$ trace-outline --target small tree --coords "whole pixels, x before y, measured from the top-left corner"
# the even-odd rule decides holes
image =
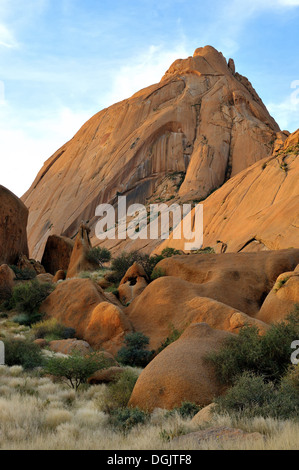
[[[120,362],[125,365],[145,367],[149,363],[153,356],[154,351],[150,351],[145,349],[149,342],[149,338],[144,335],[140,332],[135,332],[133,333],[129,333],[125,338],[125,346],[120,349],[117,355],[116,359]]]
[[[110,363],[103,356],[96,352],[85,356],[81,352],[75,351],[67,357],[59,357],[55,356],[49,359],[48,360],[45,366],[45,371],[50,374],[61,378],[69,387],[75,389],[76,392],[81,384],[87,381],[88,378],[98,370],[108,368]]]
[[[88,260],[99,264],[101,268],[103,267],[103,263],[108,262],[111,260],[111,253],[107,248],[103,247],[94,247],[88,252],[87,257]]]
[[[26,314],[27,320],[22,323],[30,325],[33,323],[40,320],[41,316],[39,312],[39,308],[41,304],[54,289],[54,285],[49,283],[40,283],[36,280],[34,280],[29,282],[23,283],[15,286],[13,289],[12,295],[10,299],[8,308],[17,310],[20,313]]]

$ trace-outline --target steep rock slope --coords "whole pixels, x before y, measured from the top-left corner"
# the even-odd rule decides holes
[[[19,198],[6,188],[0,185],[0,264],[16,264],[20,255],[24,255],[28,256],[27,234],[26,230],[28,215],[28,210]]]
[[[287,138],[283,146],[270,156],[244,170],[228,181],[217,191],[211,195],[203,202],[204,208],[204,246],[212,246],[216,252],[223,251],[249,251],[274,250],[292,248],[299,248],[299,129]],[[174,240],[171,234],[170,239],[162,243],[156,251],[161,252],[166,246],[184,249],[185,239]]]
[[[279,127],[269,114],[248,80],[235,72],[233,61],[227,63],[223,55],[210,46],[195,50],[194,56],[174,63],[159,83],[142,90],[131,97],[104,110],[92,117],[69,142],[64,145],[46,162],[23,199],[30,211],[29,222],[29,239],[31,255],[40,259],[48,237],[52,234],[74,236],[82,220],[90,222],[93,236],[95,221],[95,209],[99,203],[115,203],[119,194],[126,195],[129,204],[135,202],[144,203],[153,200],[169,200],[174,197],[182,201],[205,198],[211,191],[222,185],[225,181],[259,160],[271,154]]]

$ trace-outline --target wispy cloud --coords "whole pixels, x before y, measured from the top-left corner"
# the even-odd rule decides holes
[[[0,131],[1,153],[1,162],[0,183],[12,190],[16,195],[20,196],[27,190],[44,161],[48,158],[60,147],[75,134],[78,130],[90,117],[90,111],[75,112],[68,108],[64,107],[56,110],[55,114],[48,116],[41,116],[39,120],[23,122],[19,116],[10,107],[8,103],[3,101],[0,104]]]
[[[158,46],[152,45],[145,51],[136,57],[132,57],[128,64],[122,66],[117,73],[112,79],[112,83],[102,100],[104,106],[108,106],[114,103],[129,97],[133,94],[141,89],[151,85],[160,81],[169,66],[178,58],[184,58],[188,55],[185,44],[178,44],[170,50],[161,45]]]
[[[271,102],[267,104],[268,109],[270,113],[274,116],[277,121],[282,129],[286,129],[290,131],[295,131],[299,126],[299,80],[294,80],[291,84],[291,89],[294,91],[291,91],[289,96],[282,101],[278,103]]]
[[[5,24],[1,23],[0,24],[0,47],[11,48],[17,47],[18,44],[17,43],[16,39],[15,39],[13,31],[8,28]]]

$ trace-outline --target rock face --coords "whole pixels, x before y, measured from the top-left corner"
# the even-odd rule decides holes
[[[289,136],[281,148],[277,148],[273,155],[259,162],[244,170],[232,178],[203,202],[204,220],[204,229],[203,238],[204,246],[211,246],[219,253],[223,247],[229,252],[246,251],[278,250],[292,247],[299,248],[299,184],[299,130]],[[161,252],[166,246],[184,250],[185,239],[174,240],[172,233],[170,239],[161,244],[156,252]],[[191,216],[194,221],[194,209]]]
[[[267,325],[254,319],[236,309],[207,297],[202,296],[202,285],[192,283],[175,277],[167,276],[158,279],[151,283],[143,292],[125,311],[135,330],[141,332],[150,338],[149,349],[157,350],[170,334],[173,328],[183,332],[191,323],[201,323],[203,322],[216,329],[238,333],[241,327],[246,324],[256,325],[262,332],[266,330]],[[214,288],[216,292],[219,287],[216,284],[210,292],[210,296],[215,295]],[[240,294],[242,291],[240,287]]]
[[[74,241],[69,238],[55,235],[51,235],[48,239],[45,248],[41,262],[47,272],[55,275],[57,271],[64,270],[62,271],[67,271],[70,261],[74,245]]]
[[[77,337],[86,341],[96,350],[103,348],[113,354],[117,352],[121,345],[126,334],[131,331],[131,326],[115,300],[115,304],[111,304],[112,298],[107,296],[101,288],[95,283],[88,279],[71,279],[58,284],[56,288],[46,299],[41,305],[40,312],[45,314],[50,317],[55,317],[58,321],[64,325],[75,329]]]
[[[84,355],[88,354],[92,350],[90,346],[86,341],[78,340],[74,338],[72,339],[58,340],[54,340],[49,343],[49,346],[51,350],[58,353],[58,352],[63,354],[68,355],[75,351],[79,352]]]
[[[31,270],[35,271],[37,275],[46,273],[44,268],[41,263],[33,259],[29,259],[23,254],[19,256],[17,263],[16,262],[17,266],[20,270]]]
[[[223,55],[210,46],[196,49],[193,57],[174,62],[160,82],[142,90],[131,97],[104,110],[92,117],[69,142],[64,145],[46,162],[22,200],[30,210],[29,223],[30,250],[33,257],[40,259],[49,235],[55,233],[70,237],[74,235],[81,220],[89,221],[93,238],[96,221],[95,210],[99,203],[115,203],[118,195],[126,195],[128,204],[175,199],[180,201],[205,198],[208,194],[226,181],[257,161],[271,154],[279,127],[271,117],[249,81],[235,72],[233,61],[228,64]],[[130,240],[121,247],[146,246],[149,251],[156,246],[157,242],[150,244],[140,240],[134,243]],[[120,249],[117,241],[110,240],[108,246],[114,249]]]
[[[121,281],[118,289],[119,295],[120,300],[124,305],[130,302],[140,295],[147,286],[148,284],[147,280],[147,276],[142,266],[136,262],[127,270],[125,275]]]
[[[8,265],[4,264],[0,266],[0,302],[10,297],[14,284],[15,275],[13,271]]]
[[[278,278],[273,288],[266,298],[257,317],[259,319],[267,323],[279,322],[287,317],[294,309],[296,304],[299,304],[299,264],[295,270],[295,271],[281,274]]]
[[[82,223],[81,223],[71,256],[66,277],[69,278],[75,277],[78,274],[83,271],[88,271],[97,269],[99,266],[98,264],[88,260],[87,256],[92,247],[91,246],[89,235],[90,231],[89,227]]]
[[[164,259],[156,265],[163,270],[167,276],[173,276],[198,285],[197,294],[203,297],[208,297],[223,303],[254,317],[258,312],[265,298],[270,291],[279,275],[284,272],[295,270],[299,260],[299,249],[289,249],[291,250],[267,251],[255,253],[196,254],[192,255],[182,255]]]
[[[199,323],[190,326],[177,341],[171,344],[158,355],[149,364],[142,372],[138,379],[134,388],[128,405],[151,411],[156,408],[163,408],[170,409],[180,405],[184,401],[190,401],[205,406],[211,403],[215,397],[223,393],[225,389],[219,385],[214,374],[213,368],[205,359],[207,354],[218,350],[226,339],[230,337],[231,333],[212,329],[207,324]]]
[[[28,256],[27,234],[26,230],[28,215],[28,210],[20,199],[7,189],[0,185],[0,264],[16,264],[18,259],[21,254]]]

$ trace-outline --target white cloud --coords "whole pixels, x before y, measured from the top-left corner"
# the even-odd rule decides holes
[[[12,48],[17,46],[17,43],[13,33],[5,24],[1,23],[0,24],[0,47],[2,46],[8,48]]]
[[[168,50],[160,46],[156,46],[152,45],[142,54],[131,60],[128,64],[121,67],[117,72],[113,80],[111,88],[105,95],[101,101],[105,107],[129,97],[141,89],[151,85],[160,81],[169,66],[178,58],[184,58],[188,56],[186,48],[184,44],[176,45],[172,50]]]
[[[20,197],[30,186],[45,160],[51,156],[54,152],[73,136],[91,115],[89,111],[77,113],[67,108],[62,108],[54,115],[48,118],[44,117],[37,121],[31,122],[20,122],[18,118],[13,114],[7,103],[3,104],[0,109],[0,185],[1,183]]]
[[[292,132],[298,129],[299,123],[299,80],[294,80],[291,84],[291,89],[293,89],[289,96],[280,103],[274,103],[272,102],[267,105],[268,110],[273,116],[276,120],[282,129],[286,129]]]

